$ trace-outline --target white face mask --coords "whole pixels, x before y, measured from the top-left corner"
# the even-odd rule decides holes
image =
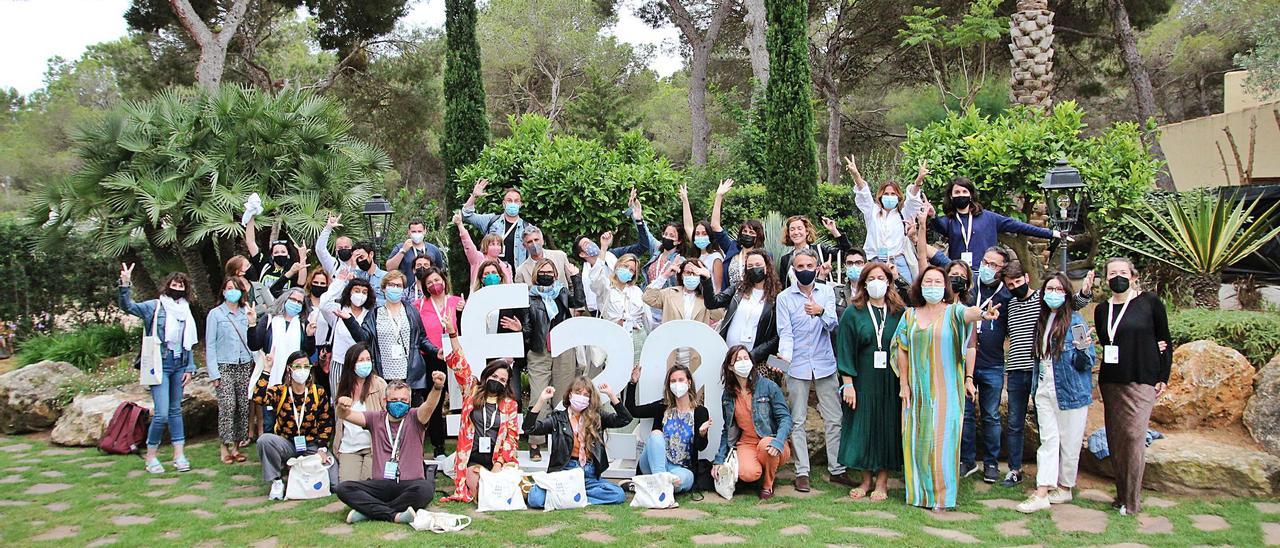
[[[296,368],[291,370],[292,379],[296,382],[300,384],[305,383],[309,379],[310,375],[310,370],[306,368]]]
[[[867,282],[867,292],[870,297],[874,299],[880,299],[885,297],[888,285],[887,281],[877,279],[875,280],[871,280]]]
[[[671,382],[669,387],[673,395],[677,398],[682,397],[688,393],[689,389],[689,384],[685,382]]]
[[[750,360],[738,360],[733,364],[734,371],[737,375],[744,378],[748,377],[754,367],[754,363]]]
[[[365,303],[367,299],[367,294],[361,293],[351,293],[350,299],[352,306],[358,307],[362,307]]]

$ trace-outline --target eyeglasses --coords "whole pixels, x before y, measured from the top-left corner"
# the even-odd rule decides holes
[[[997,270],[1003,268],[1004,264],[997,264],[986,260],[982,260],[980,265],[990,267]]]
[[[287,240],[274,240],[270,242],[271,247],[272,246],[279,245],[289,245],[290,242]]]

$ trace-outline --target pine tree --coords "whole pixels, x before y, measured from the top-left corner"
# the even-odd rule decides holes
[[[446,0],[446,61],[443,79],[445,114],[442,143],[442,160],[445,177],[443,185],[447,215],[460,206],[456,173],[458,169],[475,161],[486,145],[488,136],[488,125],[486,117],[485,95],[481,72],[480,51],[476,37],[477,12],[474,0]],[[460,243],[454,236],[455,245],[450,245],[449,264],[465,264]],[[465,286],[465,275],[452,280],[455,286]],[[467,269],[453,268],[454,273],[464,273]]]
[[[808,17],[807,3],[790,0],[767,0],[767,48],[769,53],[770,77],[767,85],[763,114],[759,120],[764,130],[766,161],[764,175],[770,208],[785,214],[811,214],[816,201],[818,177],[812,99],[812,84],[808,53],[807,21]]]

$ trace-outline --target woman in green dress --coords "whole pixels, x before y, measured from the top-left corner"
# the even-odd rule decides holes
[[[924,269],[912,290],[912,299],[916,307],[905,311],[894,339],[898,348],[896,366],[899,375],[903,428],[904,479],[907,504],[941,511],[955,507],[959,484],[959,455],[965,394],[976,394],[973,383],[972,362],[965,359],[971,322],[999,319],[999,305],[985,310],[954,302],[943,268],[931,265]]]
[[[851,305],[842,313],[837,333],[837,363],[842,384],[838,390],[845,404],[841,428],[839,463],[852,470],[860,470],[862,477],[861,484],[850,491],[850,498],[859,499],[870,495],[870,501],[886,500],[888,473],[902,469],[903,459],[901,437],[901,404],[898,378],[889,365],[893,341],[905,307],[897,291],[888,291],[894,276],[885,263],[868,263],[857,280]],[[871,482],[873,471],[875,475],[874,487]]]

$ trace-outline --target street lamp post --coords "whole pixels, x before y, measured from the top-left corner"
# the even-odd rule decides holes
[[[383,252],[382,248],[394,211],[389,202],[380,194],[375,194],[365,203],[363,213],[366,233],[379,253]]]
[[[1063,235],[1063,240],[1059,244],[1062,250],[1061,271],[1065,274],[1067,270],[1068,256],[1068,243],[1065,237],[1071,233],[1085,213],[1087,202],[1086,186],[1078,170],[1070,166],[1065,159],[1058,159],[1055,164],[1046,174],[1044,180],[1040,187],[1043,192],[1049,215],[1055,229]]]

